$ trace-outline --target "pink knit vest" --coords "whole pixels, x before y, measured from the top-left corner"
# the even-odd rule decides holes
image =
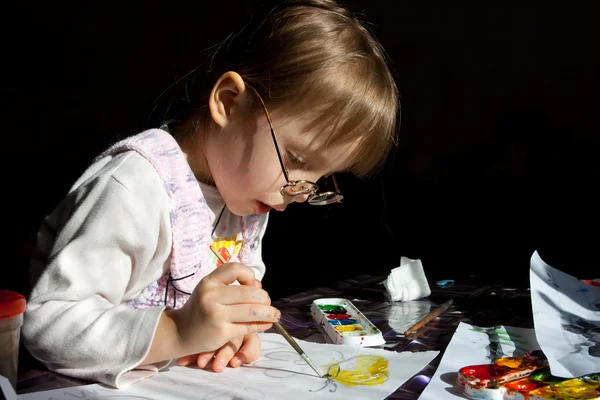
[[[181,149],[175,139],[167,132],[160,129],[151,129],[125,139],[116,143],[98,157],[99,158],[127,151],[136,151],[151,163],[164,183],[164,187],[172,203],[170,214],[172,237],[172,248],[169,260],[169,268],[161,278],[147,287],[135,298],[127,302],[131,307],[140,308],[168,305],[175,308],[181,307],[187,300],[200,280],[215,269],[215,265],[210,265],[207,261],[210,249],[212,227],[207,204],[199,185]],[[262,216],[254,214],[242,218],[242,234],[243,242],[239,256],[242,263],[249,264],[257,247]]]

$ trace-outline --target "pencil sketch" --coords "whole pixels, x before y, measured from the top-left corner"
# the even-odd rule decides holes
[[[319,378],[281,335],[272,333],[261,334],[261,355],[256,362],[237,368],[228,368],[220,374],[210,370],[178,366],[174,363],[151,378],[140,381],[125,389],[112,389],[97,384],[72,388],[58,389],[46,392],[23,394],[18,400],[97,400],[113,398],[126,398],[143,400],[189,398],[204,400],[277,400],[289,398],[298,398],[336,400],[345,400],[349,398],[359,398],[367,400],[378,400],[386,398],[403,383],[417,373],[440,353],[435,351],[395,353],[387,350],[329,344],[321,344],[298,340],[299,345],[309,354],[312,360],[327,377]]]
[[[251,399],[260,400],[265,399],[265,394],[262,389],[268,388],[269,385],[258,388],[241,381],[237,382],[233,386],[231,378],[226,375],[207,371],[203,371],[201,377],[193,370],[202,371],[197,367],[188,368],[187,374],[180,373],[170,375],[166,374],[155,377],[158,382],[162,385],[166,384],[178,388],[178,390],[184,389],[187,391],[197,392],[200,387],[203,393],[205,390],[207,394],[196,394],[194,399],[213,400],[224,400]],[[201,382],[197,381],[201,378]]]
[[[60,398],[52,396],[46,397],[39,397],[39,399],[56,400],[72,399],[87,400],[107,399],[114,398],[130,399],[149,400],[154,400],[151,398],[143,396],[132,395],[121,393],[121,394],[108,390],[104,390],[101,388],[92,388],[88,389],[80,388],[73,388],[75,389],[65,391]]]
[[[320,380],[317,384],[320,388],[314,389],[315,378],[307,386],[309,392],[318,392],[328,387],[330,392],[337,391],[337,383],[348,387],[359,386],[373,386],[385,383],[389,377],[388,366],[388,360],[381,356],[369,355],[358,355],[347,358],[341,350],[328,350],[319,353],[319,360],[328,360],[327,364],[321,365],[325,379],[324,386]],[[265,343],[266,350],[261,358],[251,366],[257,368],[264,368],[264,374],[269,377],[279,379],[293,377],[297,379],[298,375],[305,375],[309,377],[317,378],[310,367],[298,354],[287,347],[283,348],[276,342]]]

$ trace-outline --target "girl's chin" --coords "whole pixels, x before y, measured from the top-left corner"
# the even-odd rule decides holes
[[[269,211],[273,208],[268,205],[257,200],[256,200],[254,204],[254,213],[259,214],[265,214],[269,212]]]

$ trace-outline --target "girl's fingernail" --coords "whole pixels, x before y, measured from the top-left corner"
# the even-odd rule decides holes
[[[208,361],[209,360],[205,357],[198,359],[198,366],[201,368],[205,368]]]
[[[215,360],[213,363],[213,369],[219,370],[219,371],[224,369],[224,365],[223,361],[219,359],[220,360]]]
[[[231,366],[234,367],[239,367],[241,363],[241,362],[239,358],[234,356],[231,360],[230,363]]]

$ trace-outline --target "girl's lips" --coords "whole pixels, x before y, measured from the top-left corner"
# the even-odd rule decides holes
[[[273,207],[268,206],[268,205],[257,200],[255,203],[254,210],[256,214],[265,214],[269,212],[272,208]]]

